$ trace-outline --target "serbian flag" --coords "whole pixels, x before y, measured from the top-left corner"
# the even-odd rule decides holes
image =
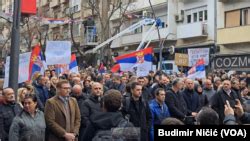
[[[44,61],[45,59],[43,58],[41,50],[40,45],[36,45],[32,50],[30,61],[29,70],[29,77],[31,80],[32,76],[36,73],[34,72],[41,72],[39,73],[44,74]]]
[[[72,72],[76,73],[79,73],[78,68],[76,57],[75,53],[74,55],[73,53],[71,56],[71,61],[69,65],[69,69],[70,73],[74,73]]]
[[[193,79],[199,78],[198,79],[206,78],[205,67],[205,62],[203,58],[201,59],[199,59],[196,63],[188,72],[188,78]]]
[[[105,73],[104,65],[103,61],[100,65],[98,71],[99,69],[99,73]]]
[[[152,65],[152,57],[153,49],[151,48],[147,48],[142,50],[134,52],[120,56],[116,57],[115,59],[117,64],[114,66],[113,67],[111,70],[113,73],[117,72],[118,70],[123,71],[133,71],[134,68],[140,68],[139,72],[140,71],[144,71],[148,73],[151,69]]]

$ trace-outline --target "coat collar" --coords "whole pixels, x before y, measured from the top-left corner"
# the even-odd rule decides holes
[[[66,111],[65,110],[63,101],[60,99],[58,95],[55,97],[55,99],[56,103],[61,111],[64,113],[64,114],[66,118]],[[68,101],[71,114],[72,114],[72,109],[74,106],[74,105],[73,101],[71,97],[70,96]]]

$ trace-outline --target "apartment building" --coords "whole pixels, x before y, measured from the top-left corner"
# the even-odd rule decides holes
[[[220,0],[218,11],[218,23],[218,42],[216,42],[220,45],[221,49],[221,54],[225,54],[240,53],[250,52],[250,47],[249,49],[250,41],[250,1],[238,1]]]
[[[171,42],[176,40],[176,30],[172,30],[175,26],[170,19],[171,17],[172,16],[168,16],[168,1],[166,0],[152,0],[152,5],[155,12],[155,16],[161,19],[162,23],[159,27],[159,31],[160,37],[158,36],[158,32],[156,28],[152,31],[146,40],[147,41],[151,40],[151,45],[157,48],[160,40],[164,40],[167,36],[167,40],[166,43]],[[121,17],[114,15],[112,19],[111,20],[111,26],[113,30],[113,32],[118,28],[120,29],[117,31],[122,31],[132,25],[144,19],[145,18],[149,18],[154,19],[152,10],[148,1],[140,0],[136,0],[130,3],[129,2],[129,7],[127,9],[126,14],[121,16],[127,16],[127,17],[121,26],[118,24]],[[124,35],[120,38],[118,38],[112,42],[111,47],[114,52],[118,52],[121,54],[128,52],[134,51],[138,46],[143,38],[145,38],[145,35],[150,28],[153,26],[151,25],[146,25],[139,28],[138,28],[130,33]],[[123,6],[126,7],[126,5]]]
[[[206,47],[210,48],[214,45],[215,41],[216,31],[216,21],[215,16],[216,8],[216,0],[179,0],[177,4],[176,3],[176,8],[178,11],[178,13],[175,20],[177,24],[177,41],[176,48],[183,48],[185,53],[185,48],[202,47]]]
[[[0,57],[1,56],[3,58],[7,56],[8,54],[8,49],[10,46],[10,40],[8,40],[9,36],[10,36],[10,32],[11,24],[10,24],[5,20],[7,19],[0,19],[0,33],[1,31],[0,36],[1,36],[0,39],[0,46],[2,46],[1,51]],[[13,0],[2,0],[0,5],[1,5],[0,12],[1,10],[2,14],[5,14],[5,16],[10,16],[10,13],[12,13],[13,7]]]
[[[215,68],[221,69],[245,71],[249,71],[250,69],[250,13],[250,1],[244,0],[240,1],[224,0],[219,0],[218,7],[218,17],[217,43],[220,48],[220,55],[215,57],[214,64]]]
[[[160,18],[162,22],[162,26],[159,30],[160,34],[160,40],[156,29],[151,34],[152,43],[150,45],[154,47],[155,59],[159,62],[159,55],[160,50],[159,43],[160,41],[165,40],[163,47],[168,49],[171,45],[175,45],[175,52],[180,53],[187,53],[189,48],[208,48],[211,54],[215,53],[216,31],[217,31],[215,14],[217,9],[215,8],[217,4],[215,0],[156,0],[152,0],[153,7],[156,17]],[[151,26],[149,25],[138,29],[129,34],[123,36],[113,41],[111,47],[113,51],[118,52],[122,54],[127,52],[134,51],[138,46],[138,45],[143,38],[147,30]],[[132,3],[131,3],[127,13],[132,15],[140,15],[144,18],[147,17],[152,18],[152,10],[150,6],[148,1],[138,0]],[[120,31],[141,20],[143,18],[133,18],[128,20],[120,27]],[[174,56],[163,50],[163,60],[174,60]],[[112,24],[113,28],[116,28],[115,25],[116,18],[112,19]],[[139,16],[132,16],[137,17]]]
[[[13,7],[14,5],[13,4],[14,0],[2,0],[2,11],[5,13],[12,13]]]

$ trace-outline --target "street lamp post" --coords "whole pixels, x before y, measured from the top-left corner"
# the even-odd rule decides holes
[[[13,89],[16,95],[17,93],[18,85],[18,81],[19,63],[19,46],[20,34],[19,36],[20,28],[21,8],[21,0],[14,0],[13,21],[12,27],[11,40],[10,58],[10,62],[9,81],[9,87],[13,88]]]
[[[161,71],[162,69],[162,62],[163,58],[162,55],[164,42],[166,41],[169,35],[176,35],[173,33],[168,33],[164,40],[163,40],[161,44],[160,42],[160,55],[159,53],[160,59],[160,67],[159,67]]]

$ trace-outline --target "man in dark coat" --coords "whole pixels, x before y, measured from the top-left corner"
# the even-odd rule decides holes
[[[219,114],[220,122],[222,125],[225,116],[224,113],[224,105],[225,105],[227,100],[228,100],[231,107],[234,107],[236,104],[236,99],[242,99],[232,90],[231,89],[231,82],[228,80],[224,80],[223,83],[222,89],[218,90],[218,92],[212,97],[211,102],[211,107]]]
[[[90,117],[94,112],[101,111],[101,98],[103,95],[103,85],[97,82],[95,83],[93,83],[92,88],[91,96],[83,102],[80,106],[81,118],[81,122],[80,133],[79,140],[82,140],[82,137],[85,129],[87,125],[90,121],[89,119]]]
[[[171,89],[166,92],[166,96],[165,101],[169,109],[170,113],[171,116],[177,118],[182,121],[184,121],[185,117],[188,115],[188,111],[187,106],[182,94],[180,92],[184,85],[182,80],[180,79],[175,79],[172,83],[172,89]]]
[[[109,88],[109,89],[113,89],[118,90],[123,94],[125,91],[126,85],[122,83],[121,78],[119,75],[114,75],[112,78],[112,84]]]
[[[172,88],[171,87],[171,86],[169,77],[165,74],[161,74],[159,77],[159,82],[154,86],[152,86],[151,93],[153,98],[155,98],[154,94],[156,89],[161,88],[162,88],[166,91]]]
[[[137,82],[142,85],[142,98],[148,102],[153,99],[149,89],[146,87],[145,82],[145,78],[143,77],[138,77]]]
[[[41,101],[44,106],[46,102],[49,97],[48,89],[47,89],[45,85],[46,85],[46,78],[44,76],[40,75],[40,77],[39,75],[36,81],[35,80],[34,86],[36,90],[38,93],[39,98]]]
[[[135,127],[140,127],[141,133],[141,141],[148,141],[149,139],[149,132],[152,122],[152,115],[149,106],[148,102],[147,102],[144,100],[143,99],[141,95],[142,95],[142,86],[137,82],[132,82],[131,85],[131,97],[126,97],[123,102],[122,112],[124,116],[128,117],[130,122],[132,122]]]
[[[199,109],[199,96],[194,89],[194,84],[193,80],[189,79],[188,78],[185,82],[186,86],[184,90],[180,93],[182,94],[185,101],[187,105],[188,113],[191,113],[192,116],[196,116],[197,113]]]
[[[111,89],[106,92],[103,98],[103,105],[104,111],[100,112],[97,112],[92,115],[91,115],[89,124],[87,126],[86,131],[85,129],[83,140],[80,141],[91,140],[92,140],[96,133],[98,133],[98,131],[111,130],[111,128],[119,127],[118,126],[119,124],[123,122],[125,122],[127,125],[124,126],[127,127],[132,126],[131,123],[127,122],[123,117],[120,111],[119,111],[121,104],[122,97],[121,93],[117,90]]]
[[[87,99],[87,95],[82,92],[82,86],[81,85],[77,85],[77,84],[73,86],[71,96],[75,98],[76,98],[77,102],[79,106],[82,105],[83,102]]]
[[[3,102],[0,106],[0,140],[3,141],[8,141],[8,136],[10,127],[15,116],[19,114],[20,113],[22,109],[19,104],[15,103],[15,97],[14,92],[12,88],[5,88],[3,91]]]

